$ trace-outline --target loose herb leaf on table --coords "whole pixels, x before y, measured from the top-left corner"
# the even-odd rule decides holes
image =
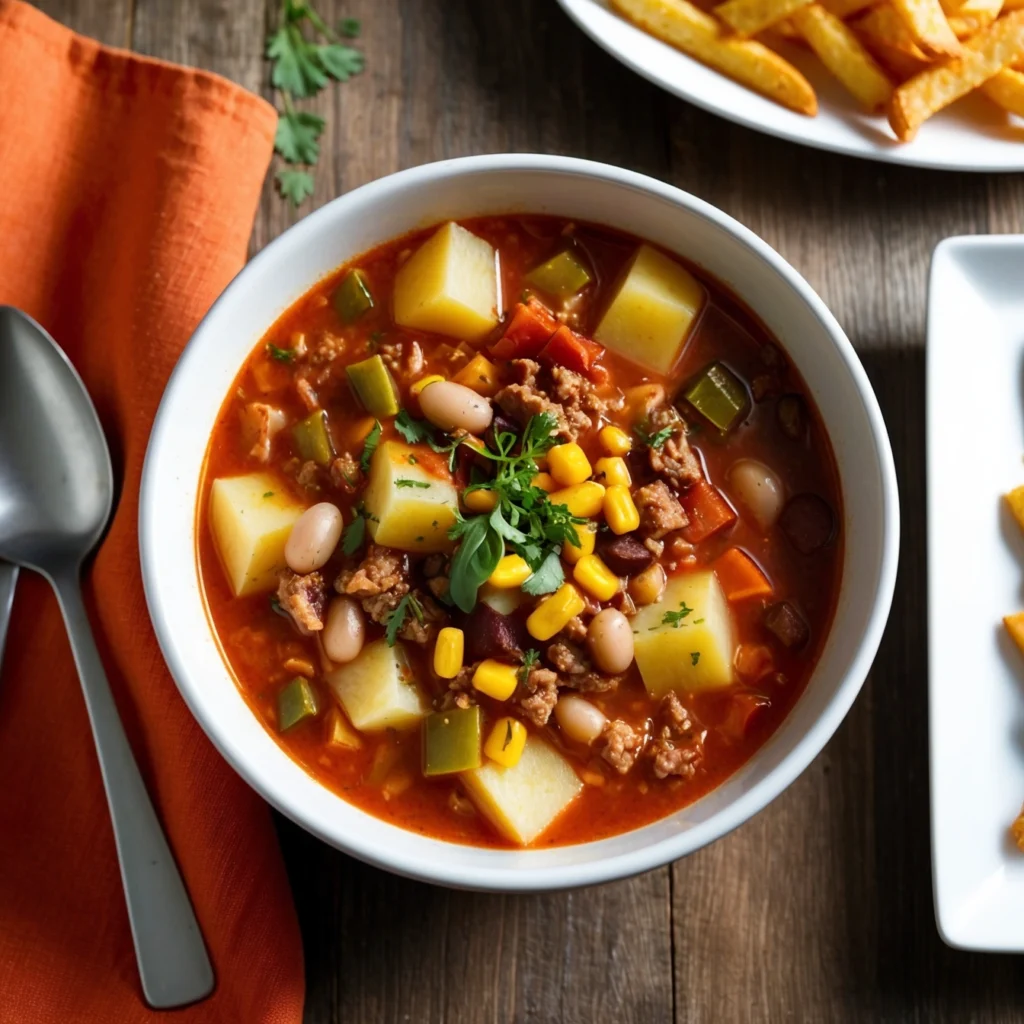
[[[325,120],[317,114],[295,108],[295,101],[313,97],[326,86],[331,78],[343,82],[364,69],[364,55],[344,41],[358,36],[360,26],[357,19],[343,18],[336,32],[327,24],[311,4],[300,0],[283,0],[279,26],[267,37],[266,56],[272,63],[271,80],[274,87],[281,92],[283,109],[278,111],[279,120],[275,138],[275,150],[290,166],[279,169],[275,176],[280,194],[296,207],[313,193],[314,183],[310,168],[317,162],[320,151],[319,139],[325,127]],[[304,30],[308,27],[313,38],[308,38]]]

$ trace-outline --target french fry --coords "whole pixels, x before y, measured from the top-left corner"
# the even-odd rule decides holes
[[[948,23],[958,39],[965,40],[987,27],[999,16],[1003,6],[1003,0],[966,0],[955,13],[948,13]]]
[[[826,67],[868,111],[877,110],[888,102],[893,90],[893,84],[851,30],[839,19],[816,3],[792,13],[792,20],[811,48]]]
[[[713,8],[713,13],[730,27],[739,37],[746,37],[759,33],[786,18],[795,10],[811,2],[811,0],[728,0]]]
[[[612,7],[646,31],[687,54],[790,109],[812,117],[817,111],[817,99],[813,89],[804,76],[783,58],[760,43],[727,37],[720,23],[685,0],[612,0]]]
[[[903,50],[889,45],[884,41],[874,39],[864,35],[862,41],[893,81],[900,83],[905,81],[930,66],[930,62],[922,58],[915,57],[908,54]]]
[[[873,6],[880,0],[821,0],[821,6],[836,17],[845,20],[853,15]]]
[[[1024,118],[1024,73],[1008,68],[1004,68],[988,81],[982,85],[980,91],[1004,110]]]
[[[877,44],[887,49],[899,51],[923,64],[929,64],[929,59],[917,45],[912,34],[901,17],[891,3],[882,3],[872,8],[853,22],[852,26],[870,46]]]
[[[1010,11],[1024,9],[1024,0],[1004,0],[1004,4],[1003,7],[1004,11]]]
[[[945,107],[990,79],[1006,66],[1024,58],[1024,11],[1016,11],[1000,19],[965,43],[963,56],[926,70],[896,88],[889,103],[888,113],[890,124],[897,137],[904,142],[911,139],[923,122]]]
[[[938,0],[892,0],[893,5],[910,30],[915,42],[927,57],[937,58],[960,55],[961,45],[952,30]]]

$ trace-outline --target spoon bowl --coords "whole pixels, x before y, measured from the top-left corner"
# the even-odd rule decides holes
[[[42,328],[19,310],[0,306],[0,559],[43,573],[57,594],[84,694],[110,813],[143,993],[149,1005],[161,1010],[187,1004],[208,996],[214,985],[213,973],[189,898],[143,783],[118,714],[81,596],[79,579],[82,563],[101,539],[113,506],[114,484],[109,453],[101,426],[84,384],[63,352]]]

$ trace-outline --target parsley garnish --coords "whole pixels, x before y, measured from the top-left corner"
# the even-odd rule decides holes
[[[644,429],[639,426],[634,426],[634,431],[640,441],[652,449],[660,449],[672,435],[676,431],[673,426],[666,427],[652,434],[648,434]]]
[[[412,480],[408,478],[400,478],[394,481],[397,488],[409,488],[430,489],[430,482]]]
[[[279,362],[290,364],[295,360],[296,355],[293,350],[279,347],[271,343],[267,343],[267,351],[271,358]]]
[[[425,420],[415,420],[406,409],[401,409],[394,422],[395,428],[407,443],[412,444],[423,443],[432,437],[432,428]]]
[[[424,620],[424,614],[422,608],[417,600],[410,592],[403,596],[398,604],[386,620],[386,642],[389,647],[393,647],[397,641],[398,635],[410,609],[421,624]]]
[[[414,465],[418,464],[418,458],[414,455],[411,454],[407,456],[407,461],[410,465]]]
[[[517,671],[517,678],[520,683],[525,685],[528,679],[531,670],[539,661],[540,655],[538,650],[531,648],[523,653],[521,666]]]
[[[367,517],[364,509],[361,504],[355,511],[355,517],[343,532],[342,545],[343,553],[347,556],[352,555],[364,542],[366,531],[366,521]]]
[[[693,625],[698,625],[702,624],[705,620],[704,618],[700,618],[700,619],[693,620]]]
[[[700,658],[700,651],[692,652],[690,655],[691,659],[691,665],[695,667],[698,663]]]
[[[274,491],[266,491],[268,492],[264,492],[263,497],[265,499],[273,496],[274,495]]]
[[[375,420],[373,426],[364,441],[364,445],[362,454],[360,458],[360,466],[364,473],[369,472],[370,464],[371,459],[379,443],[382,433],[382,427],[379,421]]]
[[[343,19],[337,32],[330,28],[307,0],[283,0],[280,27],[267,38],[266,56],[272,63],[271,82],[282,94],[283,110],[279,112],[279,119],[274,144],[276,152],[290,165],[302,165],[303,169],[284,167],[277,172],[276,178],[281,195],[297,206],[313,192],[314,181],[309,169],[318,160],[319,140],[325,126],[323,118],[311,112],[296,109],[294,101],[314,96],[326,86],[331,77],[342,83],[364,68],[364,54],[345,43],[342,38],[355,38],[360,26],[357,19]],[[314,39],[308,39],[302,31],[308,22]]]
[[[523,582],[521,589],[526,593],[534,596],[538,596],[555,592],[564,583],[564,574],[559,555],[556,551],[550,551],[537,570]]]
[[[693,609],[687,606],[686,601],[681,601],[679,611],[666,611],[662,619],[662,625],[671,625],[675,628],[679,628],[680,624],[686,624],[681,621],[693,613]]]

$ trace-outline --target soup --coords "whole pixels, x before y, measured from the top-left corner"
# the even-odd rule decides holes
[[[485,846],[545,846],[590,841],[640,827],[693,802],[738,769],[771,735],[801,695],[826,639],[841,582],[842,499],[828,438],[806,387],[774,338],[721,284],[656,247],[616,231],[548,216],[503,216],[443,224],[382,245],[320,282],[274,325],[239,372],[210,439],[198,512],[198,560],[210,621],[250,708],[291,757],[342,798],[401,827],[446,840]]]

